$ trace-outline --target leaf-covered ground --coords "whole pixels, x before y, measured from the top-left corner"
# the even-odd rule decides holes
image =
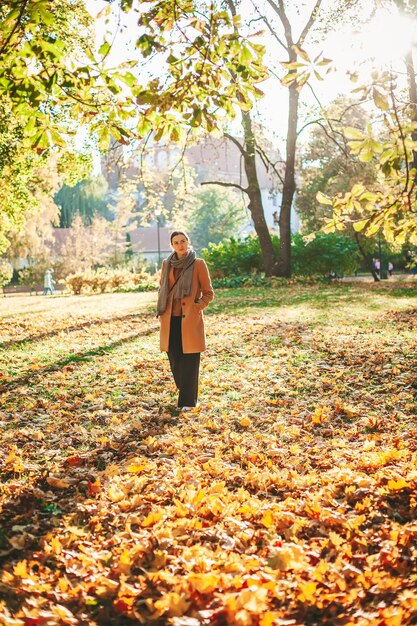
[[[32,626],[63,624],[171,624],[175,626],[253,626],[349,625],[403,626],[417,623],[417,298],[414,286],[352,285],[220,291],[206,316],[209,349],[202,358],[201,403],[192,413],[178,414],[166,357],[158,352],[157,322],[152,311],[153,293],[65,298],[6,298],[0,302],[0,419],[1,433],[0,624]]]

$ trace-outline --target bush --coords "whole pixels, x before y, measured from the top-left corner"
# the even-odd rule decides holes
[[[332,272],[338,275],[353,273],[359,266],[359,252],[355,242],[348,237],[337,233],[331,234],[319,233],[310,243],[306,243],[302,235],[296,233],[292,238],[292,258],[293,276],[328,276]],[[248,283],[248,277],[252,274],[259,275],[263,270],[263,262],[258,237],[250,236],[240,240],[233,238],[223,240],[218,244],[209,244],[208,248],[202,250],[202,255],[209,267],[213,279],[220,279],[225,281],[229,286],[240,286]],[[278,254],[279,240],[277,236],[273,235],[272,240],[275,253]],[[244,280],[239,280],[237,285],[236,277],[246,276]]]
[[[341,276],[345,274],[352,274],[360,267],[360,255],[356,244],[350,237],[337,233],[325,234],[319,232],[311,242],[306,243],[302,235],[296,233],[292,239],[292,261],[293,273],[296,275],[316,275],[329,276],[331,272]]]
[[[149,291],[158,289],[158,281],[156,276],[152,276],[148,273],[143,271],[138,274],[135,274],[125,269],[99,268],[97,271],[79,272],[67,276],[65,280],[66,288],[72,293],[76,295],[83,293],[127,292],[132,291]]]
[[[220,278],[232,275],[249,274],[252,272],[263,272],[263,263],[261,251],[258,238],[253,236],[249,236],[243,239],[236,239],[232,237],[217,244],[209,243],[209,247],[202,250],[202,255],[208,266],[213,278]],[[279,241],[277,237],[272,237],[275,251],[278,252]]]
[[[2,287],[8,284],[11,280],[13,276],[13,268],[12,266],[6,259],[0,258],[0,287]]]

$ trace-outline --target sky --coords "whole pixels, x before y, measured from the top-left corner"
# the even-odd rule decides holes
[[[307,43],[305,47],[312,58],[321,52],[328,58],[332,59],[337,70],[331,72],[323,81],[313,80],[312,86],[321,103],[325,106],[340,94],[348,95],[357,85],[351,83],[347,75],[348,71],[357,68],[362,79],[368,77],[372,67],[393,67],[399,62],[407,47],[411,45],[417,50],[417,19],[414,23],[400,18],[396,12],[380,9],[365,27],[351,22],[346,23],[327,35],[325,39],[321,38],[320,43]],[[256,108],[279,148],[283,150],[286,130],[288,93],[286,87],[282,86],[277,78],[274,77],[258,85],[265,92],[265,97],[257,101]],[[125,60],[133,52],[132,43],[137,35],[137,27],[135,20],[124,15],[122,18],[124,23],[110,58],[115,63]],[[299,0],[298,2],[287,2],[289,15],[294,26],[294,33],[300,30],[305,21],[313,2]],[[278,62],[287,60],[285,51],[275,43],[266,29],[260,40],[267,45],[269,52],[268,67],[275,68],[279,72],[283,71]],[[306,85],[302,93],[301,115],[317,103],[312,91]],[[87,0],[86,5],[94,17],[108,4],[101,0]],[[241,9],[244,20],[249,21],[253,15],[252,0],[242,0]],[[103,19],[97,25],[97,39],[101,40],[106,28]],[[116,16],[110,23],[110,31],[116,30]],[[327,4],[331,6],[333,0],[327,0]],[[364,0],[366,8],[371,5]],[[258,7],[262,0],[257,0]],[[326,0],[322,3],[326,7]]]

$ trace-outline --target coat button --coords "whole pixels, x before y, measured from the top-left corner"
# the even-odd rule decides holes
[[[183,318],[185,318],[185,315],[182,315]]]

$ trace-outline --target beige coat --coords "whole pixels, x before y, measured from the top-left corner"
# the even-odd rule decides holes
[[[206,347],[203,314],[203,309],[214,299],[214,294],[207,266],[203,259],[196,259],[194,265],[192,281],[191,294],[181,299],[182,311],[182,331],[183,353],[199,353],[204,351]],[[160,317],[160,349],[167,352],[169,347],[169,341],[171,314],[174,288],[170,294],[166,310]],[[166,260],[163,260],[161,278],[166,270]],[[170,278],[174,283],[173,268],[170,269],[171,274]]]

